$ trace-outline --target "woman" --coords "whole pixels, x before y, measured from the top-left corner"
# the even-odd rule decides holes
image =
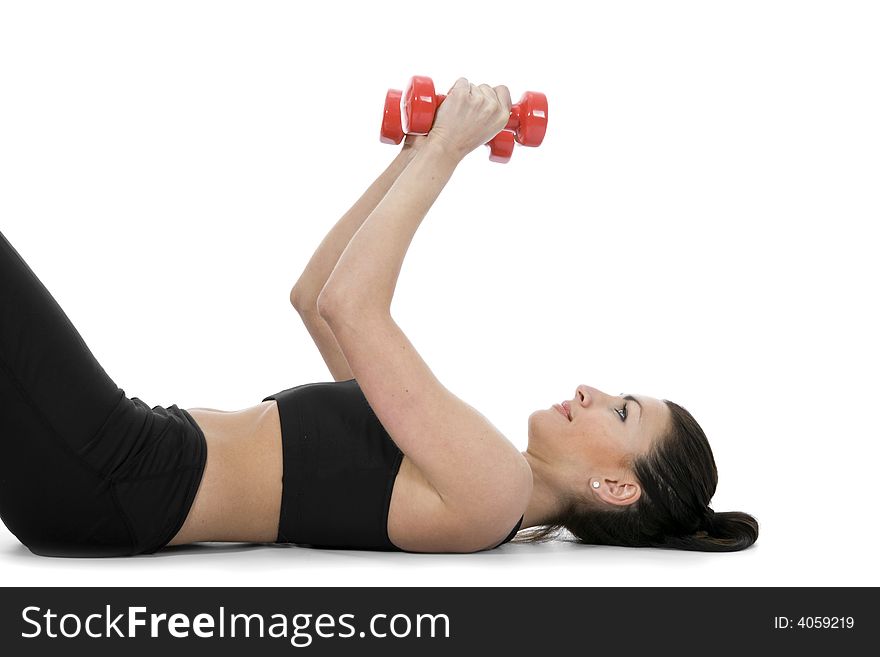
[[[703,432],[688,412],[674,403],[643,396],[613,396],[580,384],[571,400],[530,415],[528,449],[521,454],[485,417],[442,386],[391,317],[390,305],[403,259],[418,226],[463,157],[504,128],[512,105],[506,86],[473,85],[461,77],[451,89],[427,137],[408,137],[399,155],[321,242],[290,296],[331,371],[335,382],[305,384],[271,395],[253,407],[235,412],[154,406],[127,396],[106,374],[56,302],[4,236],[0,245],[0,428],[3,450],[0,462],[0,518],[33,553],[56,556],[123,556],[152,553],[165,546],[204,541],[276,542],[328,547],[425,552],[475,552],[511,541],[520,529],[533,528],[517,541],[542,541],[563,526],[586,543],[724,551],[744,549],[757,540],[757,521],[745,513],[713,513],[708,506],[718,479],[713,457]]]

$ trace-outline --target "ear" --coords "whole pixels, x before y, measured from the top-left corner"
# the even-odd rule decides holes
[[[590,480],[590,491],[605,503],[620,506],[630,505],[639,499],[641,493],[641,489],[637,482],[633,480],[630,481],[595,477]],[[595,482],[599,482],[599,488],[595,487]]]

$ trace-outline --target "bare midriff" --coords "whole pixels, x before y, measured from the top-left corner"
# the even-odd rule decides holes
[[[203,408],[186,409],[203,431],[207,444],[207,458],[204,473],[197,493],[186,520],[180,530],[167,546],[206,541],[249,542],[274,542],[277,537],[281,503],[283,467],[280,420],[276,401],[270,400],[239,411],[225,411]]]

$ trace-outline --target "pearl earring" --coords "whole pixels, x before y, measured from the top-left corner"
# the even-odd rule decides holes
[[[598,481],[593,481],[592,483],[592,487],[595,488],[599,488],[600,484]]]

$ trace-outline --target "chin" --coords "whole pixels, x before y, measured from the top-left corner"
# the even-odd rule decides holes
[[[534,411],[528,418],[528,440],[529,444],[536,444],[544,442],[549,438],[552,438],[554,434],[554,415],[561,417],[557,411],[552,409],[542,409]],[[558,430],[558,423],[555,429]]]

